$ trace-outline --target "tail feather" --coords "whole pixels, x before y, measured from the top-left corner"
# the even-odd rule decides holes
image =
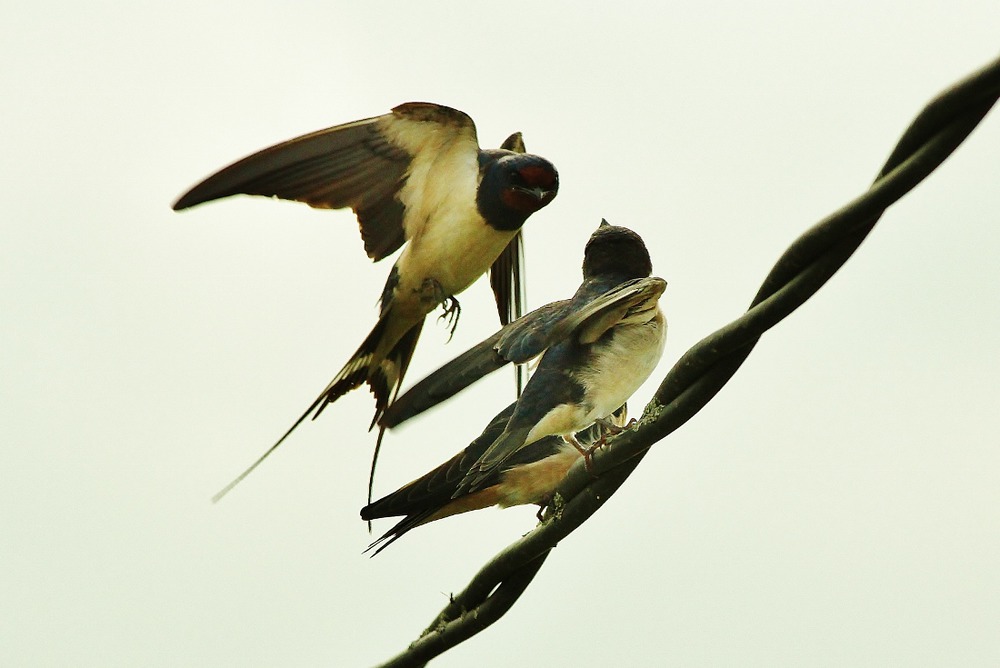
[[[411,328],[382,360],[376,361],[376,355],[387,327],[387,313],[383,313],[378,322],[355,353],[333,379],[305,411],[283,435],[249,467],[212,497],[213,502],[218,502],[274,452],[306,418],[316,419],[328,404],[332,403],[347,393],[367,382],[376,399],[376,410],[372,425],[381,417],[391,400],[395,397],[411,358],[424,321]],[[381,441],[381,432],[372,465],[372,479]]]
[[[499,413],[479,436],[463,450],[441,465],[397,490],[361,509],[361,519],[370,523],[376,518],[403,517],[398,522],[368,546],[364,553],[377,554],[411,530],[424,524],[458,513],[494,505],[501,501],[501,494],[490,494],[491,488],[495,489],[504,482],[506,475],[519,467],[536,463],[560,452],[567,445],[563,437],[551,435],[533,442],[509,455],[503,463],[490,469],[488,476],[478,481],[479,491],[461,491],[468,481],[466,477],[480,459],[501,436],[516,406],[515,402]],[[587,447],[597,443],[604,433],[604,428],[597,422],[576,433],[575,438]],[[622,405],[607,418],[609,422],[623,428],[627,421],[627,405]]]
[[[367,380],[376,400],[376,410],[368,430],[373,429],[382,417],[391,401],[395,399],[412,357],[423,326],[423,319],[408,331],[378,365],[370,369]],[[380,425],[370,469],[367,501],[371,504],[376,467],[386,427]]]
[[[377,323],[361,345],[344,366],[322,392],[307,413],[312,413],[312,419],[316,419],[328,405],[368,381],[376,398],[377,406],[379,401],[380,392],[385,393],[383,389],[372,384],[370,380],[372,373],[371,367],[385,331],[387,319],[383,317]]]
[[[362,553],[372,552],[371,556],[374,557],[409,531],[427,522],[429,518],[433,515],[434,509],[428,509],[405,517],[369,545]],[[368,520],[370,526],[372,520]]]
[[[373,365],[374,356],[370,355],[364,370],[365,377],[357,381],[354,388],[362,382],[367,382],[376,400],[376,412],[369,427],[370,431],[381,419],[391,401],[394,400],[411,360],[423,326],[422,320],[403,335],[390,351],[378,363]]]

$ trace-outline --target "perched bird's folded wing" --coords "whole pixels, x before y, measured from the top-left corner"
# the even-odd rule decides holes
[[[657,277],[646,277],[627,281],[591,300],[577,308],[567,309],[564,315],[547,333],[547,339],[544,344],[546,348],[572,336],[580,343],[589,344],[599,340],[603,334],[616,325],[633,316],[657,307],[657,301],[666,288],[666,281]]]
[[[517,320],[438,369],[416,384],[400,397],[391,403],[379,421],[379,425],[386,428],[392,428],[451,397],[486,375],[512,362],[520,364],[529,361],[544,349],[524,357],[525,351],[535,350],[533,346],[523,346],[513,354],[504,343],[507,336],[517,340],[527,339],[540,340],[545,338],[544,333],[558,321],[562,311],[571,301],[565,300],[544,306]]]
[[[543,353],[551,346],[572,336],[582,343],[593,343],[612,327],[636,313],[656,307],[656,301],[666,288],[666,282],[662,278],[648,277],[629,280],[593,297],[582,291],[573,299],[548,304],[515,321],[424,378],[391,404],[379,422],[382,427],[392,428],[453,396],[487,374],[510,363],[523,364]]]
[[[436,159],[454,149],[473,162],[479,150],[473,121],[465,113],[440,105],[425,103],[407,103],[394,108],[391,113],[337,126],[295,138],[255,153],[219,171],[192,188],[172,206],[177,210],[236,194],[259,195],[304,202],[316,208],[352,208],[357,215],[367,255],[377,261],[396,251],[415,232],[404,230],[405,206],[398,195],[416,171],[418,182]]]
[[[515,402],[495,416],[480,436],[454,457],[426,474],[362,509],[361,518],[366,521],[399,516],[404,517],[370,545],[367,551],[375,550],[373,556],[412,529],[436,519],[502,502],[496,495],[472,492],[456,495],[466,475],[494,441],[501,435],[516,406]],[[518,483],[505,479],[506,473],[538,463],[559,452],[566,442],[559,436],[549,436],[535,442],[513,454],[502,469],[494,470],[484,478],[480,487],[486,490],[501,484],[509,485]],[[596,443],[603,433],[601,425],[595,424],[576,434],[577,441],[587,447]],[[623,405],[609,417],[613,424],[624,426],[627,415],[627,406]]]
[[[666,283],[662,278],[648,277],[629,280],[594,294],[593,287],[585,283],[573,298],[567,302],[557,302],[537,310],[501,330],[496,346],[497,351],[504,359],[517,363],[524,363],[542,354],[550,347],[570,337],[583,344],[593,343],[609,329],[636,311],[644,311],[650,308],[656,308],[656,301],[665,289]],[[544,311],[555,305],[559,308]]]
[[[664,280],[654,276],[628,280],[602,292],[593,293],[586,282],[560,317],[539,339],[537,345],[546,350],[563,342],[571,341],[585,346],[596,343],[610,330],[617,327],[649,322],[667,285]],[[504,431],[471,468],[465,480],[456,491],[456,495],[467,494],[483,488],[498,468],[505,467],[510,459],[526,445],[528,435],[536,426],[543,415],[534,415],[532,419],[525,419],[527,414],[519,413],[520,417],[511,420]],[[565,388],[568,381],[561,377],[563,372],[545,376]],[[560,396],[554,387],[540,392],[550,397]],[[555,409],[555,405],[547,405],[545,414]],[[515,346],[524,342],[514,337]],[[502,336],[498,346],[502,347],[505,343]],[[541,377],[541,369],[533,381]],[[564,407],[569,404],[558,402]]]
[[[403,518],[369,546],[367,551],[375,548],[374,556],[411,529],[430,521],[452,502],[452,496],[471,467],[502,432],[517,402],[511,404],[494,418],[479,437],[451,459],[396,491],[362,508],[360,515],[362,519],[369,522],[375,519],[399,516]]]
[[[389,495],[370,504],[361,510],[361,519],[368,521],[373,519],[411,514],[428,509],[436,510],[451,501],[452,495],[460,482],[471,466],[501,434],[515,407],[515,401],[493,418],[482,434],[467,447],[448,461]]]

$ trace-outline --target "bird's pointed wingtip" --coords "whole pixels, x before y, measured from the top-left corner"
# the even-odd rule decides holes
[[[522,133],[519,131],[513,133],[505,139],[500,148],[503,149],[519,153],[525,153],[526,151],[525,145],[523,139]]]
[[[171,208],[172,210],[177,211],[183,210],[204,202],[204,199],[200,199],[195,196],[196,189],[192,189],[179,197],[172,203]]]

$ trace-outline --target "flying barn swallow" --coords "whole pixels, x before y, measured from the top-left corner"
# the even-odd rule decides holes
[[[520,314],[521,274],[520,229],[530,215],[549,204],[558,192],[558,172],[548,160],[525,152],[519,133],[510,136],[501,149],[480,150],[473,120],[463,112],[441,105],[416,102],[399,105],[389,113],[308,134],[259,151],[206,178],[173,204],[175,211],[236,194],[260,195],[305,202],[316,208],[351,208],[356,213],[367,255],[377,262],[406,244],[391,270],[380,299],[380,317],[368,337],[307,410],[264,455],[215,498],[219,498],[257,466],[308,416],[317,417],[327,405],[366,382],[375,397],[374,427],[400,386],[427,315],[440,305],[455,327],[460,309],[455,297],[489,269],[502,325]]]
[[[521,460],[525,449],[550,436],[560,436],[584,457],[589,452],[573,435],[598,422],[615,431],[607,418],[630,397],[654,370],[662,354],[666,336],[666,322],[658,303],[667,283],[661,278],[651,277],[652,267],[647,249],[640,236],[627,228],[612,226],[603,221],[586,245],[583,267],[583,282],[571,299],[550,304],[520,318],[421,381],[390,406],[380,425],[390,428],[449,397],[486,374],[511,362],[521,364],[541,355],[537,368],[506,418],[498,417],[474,445],[476,460],[462,459],[462,477],[453,486],[452,499],[478,498],[475,493],[495,487],[499,476],[510,478],[513,465]]]
[[[377,554],[412,529],[448,516],[497,505],[503,508],[528,504],[544,505],[550,501],[555,490],[571,466],[584,455],[578,448],[559,436],[546,436],[524,447],[485,480],[478,491],[458,494],[459,486],[472,466],[502,433],[516,406],[513,402],[492,420],[480,436],[461,452],[445,463],[396,491],[370,504],[361,510],[362,519],[370,522],[375,519],[403,516],[401,520],[368,547]],[[588,448],[599,442],[605,431],[600,423],[594,423],[591,427],[575,434],[574,439],[582,446]],[[610,415],[609,421],[617,428],[624,428],[628,408],[624,405]]]

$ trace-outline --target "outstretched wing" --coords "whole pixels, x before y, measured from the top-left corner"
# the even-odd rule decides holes
[[[316,208],[351,208],[356,212],[367,255],[377,261],[396,251],[415,231],[406,229],[406,199],[401,192],[407,187],[419,191],[426,187],[426,175],[441,156],[464,165],[474,165],[479,151],[473,120],[462,112],[442,105],[417,102],[400,105],[387,114],[337,126],[295,138],[255,153],[210,176],[183,195],[172,207],[177,210],[236,194],[259,195],[304,202]]]
[[[543,306],[510,324],[420,381],[390,405],[379,424],[391,428],[449,398],[489,373],[509,363],[526,363],[557,343],[571,337],[582,343],[592,343],[601,337],[608,329],[646,309],[656,307],[656,300],[665,290],[666,282],[657,276],[626,281],[609,287],[605,281],[585,281],[572,299]]]

